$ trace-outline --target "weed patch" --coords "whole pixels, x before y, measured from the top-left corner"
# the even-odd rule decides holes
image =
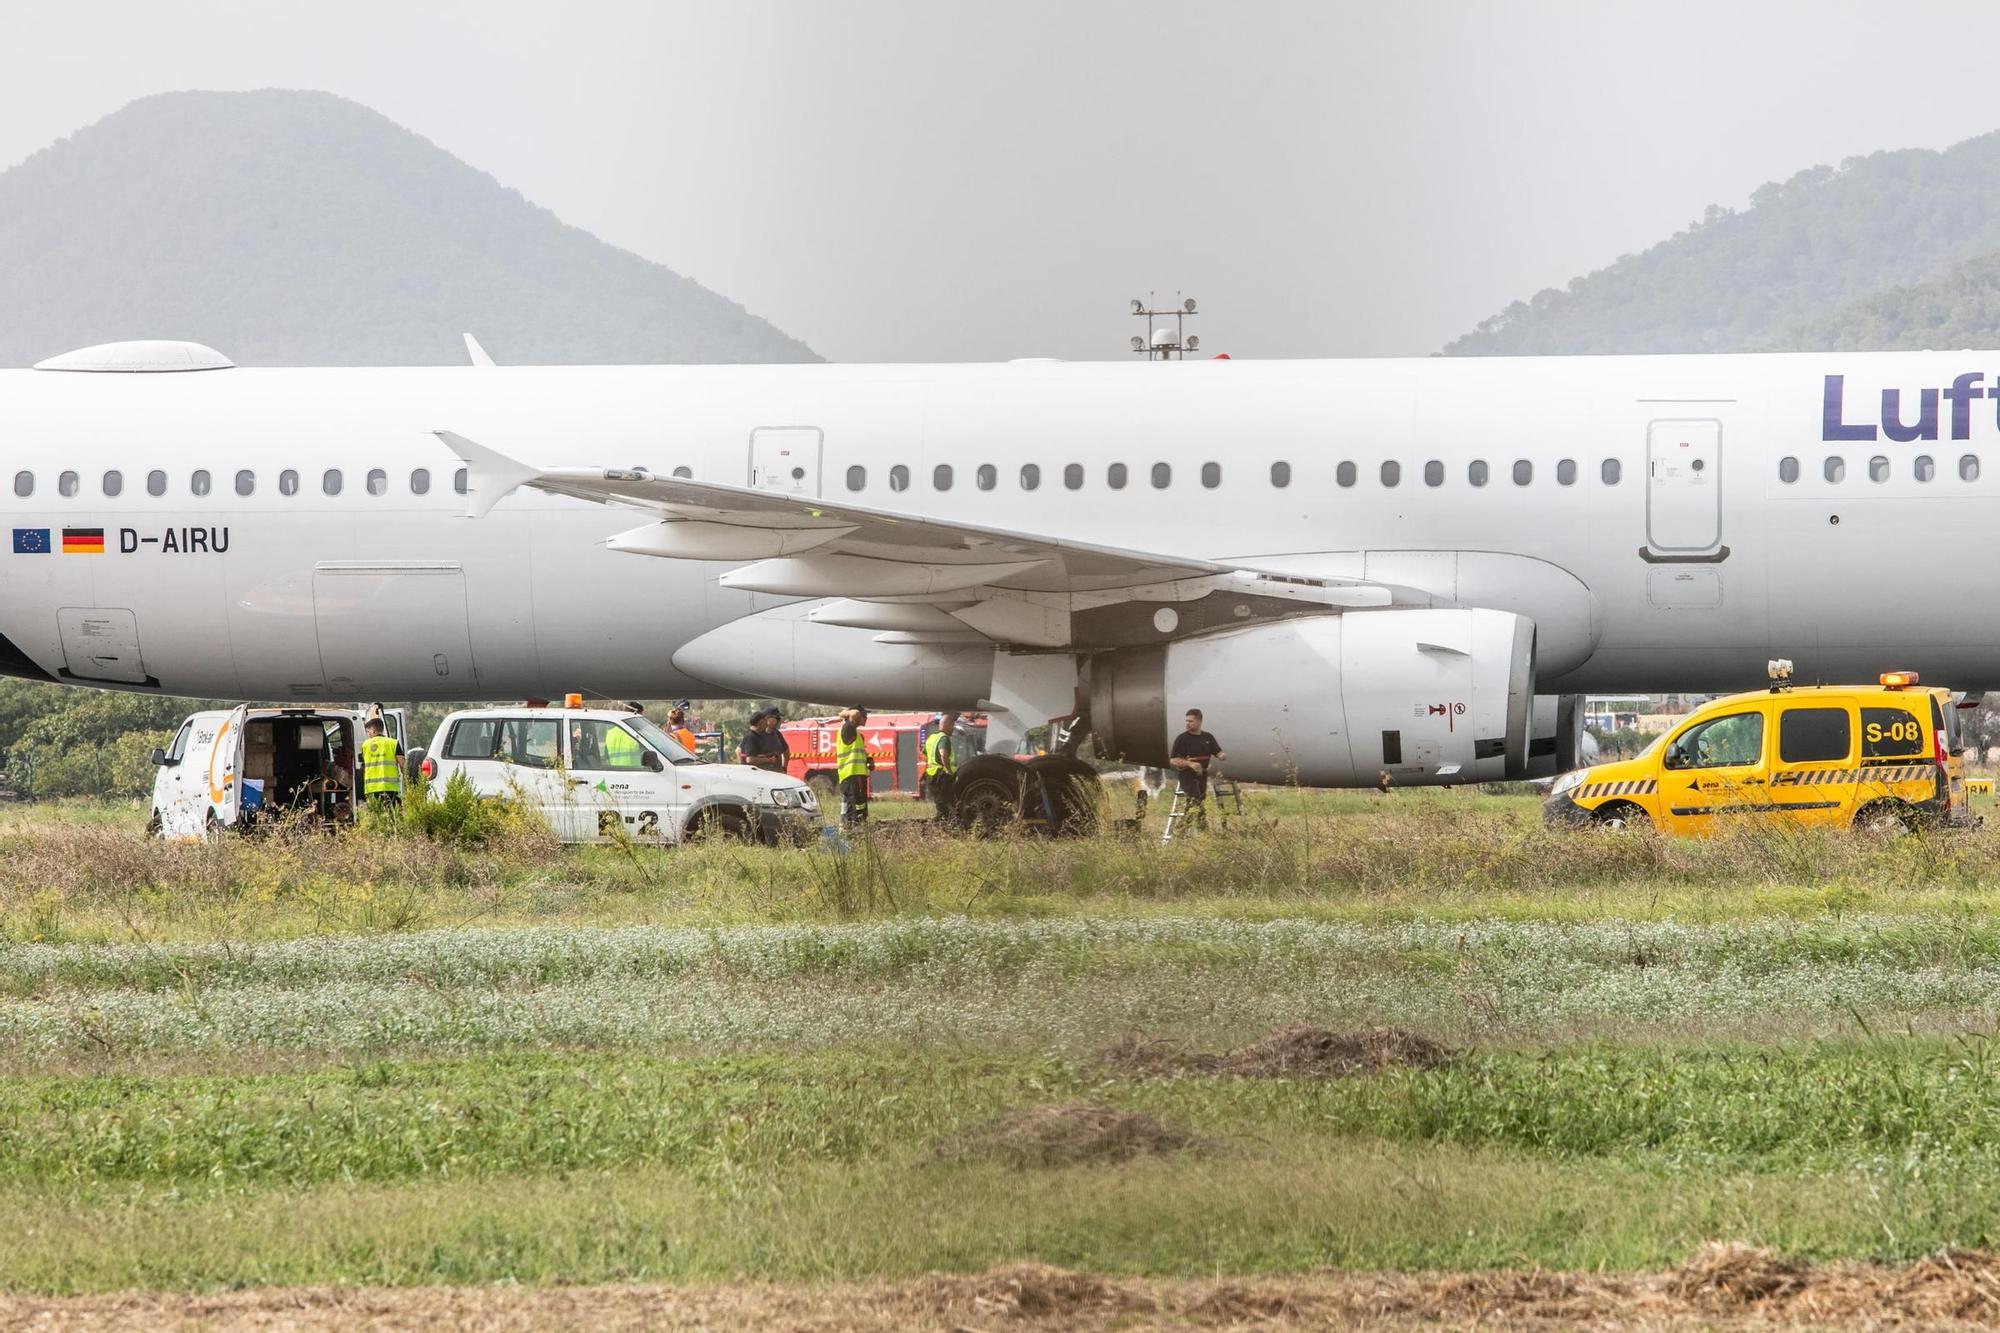
[[[1016,1111],[939,1141],[937,1154],[950,1158],[985,1157],[1023,1168],[1122,1163],[1138,1157],[1174,1153],[1197,1146],[1196,1137],[1147,1113],[1083,1103],[1068,1103]]]

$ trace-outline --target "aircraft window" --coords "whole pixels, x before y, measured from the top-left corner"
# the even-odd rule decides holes
[[[296,470],[286,469],[280,472],[278,483],[278,490],[281,495],[290,496],[295,495],[299,489],[299,475]]]
[[[1527,460],[1517,460],[1512,466],[1512,478],[1516,485],[1524,486],[1531,483],[1533,474],[1533,464]]]
[[[1213,489],[1219,487],[1221,480],[1221,469],[1219,464],[1214,462],[1203,463],[1200,474],[1201,482],[1204,488]]]
[[[1425,484],[1432,487],[1442,486],[1445,471],[1443,463],[1438,460],[1430,460],[1425,463],[1423,473]]]
[[[1562,459],[1557,463],[1556,476],[1559,485],[1568,486],[1573,485],[1577,478],[1577,465],[1573,459]]]
[[[1879,483],[1889,480],[1890,470],[1889,462],[1886,456],[1877,456],[1871,457],[1868,468],[1870,480]]]
[[[1780,459],[1778,473],[1780,481],[1785,484],[1795,484],[1800,475],[1800,469],[1799,460],[1793,456],[1787,456]]]
[[[1601,482],[1606,485],[1618,485],[1621,479],[1622,468],[1619,460],[1612,458],[1606,458],[1602,463],[1600,469]]]
[[[910,473],[908,467],[904,465],[895,465],[890,469],[889,476],[890,489],[895,492],[901,492],[908,489],[910,482]]]
[[[1073,463],[1066,466],[1064,470],[1064,484],[1067,489],[1077,490],[1082,487],[1085,477],[1085,471],[1082,465]]]
[[[17,496],[24,497],[32,496],[34,483],[33,473],[29,471],[17,471],[14,480],[14,492]]]
[[[197,469],[190,474],[190,492],[196,496],[205,496],[209,494],[211,481],[209,471],[202,469]]]
[[[981,464],[975,471],[975,481],[978,489],[990,491],[997,487],[997,469],[992,464]]]
[[[1468,465],[1468,483],[1475,487],[1483,487],[1488,483],[1490,472],[1488,464],[1483,460],[1473,460]]]
[[[1394,487],[1400,484],[1400,463],[1391,459],[1380,464],[1379,474],[1381,484],[1385,487]]]
[[[1980,464],[1977,456],[1968,454],[1961,457],[1958,469],[1961,480],[1969,482],[1977,480],[1980,472]]]
[[[463,494],[467,493],[467,468],[459,468],[456,474],[455,481],[455,488],[458,493]],[[671,476],[680,479],[692,479],[692,472],[690,468],[684,465],[673,469]]]
[[[1357,478],[1357,467],[1352,461],[1343,461],[1336,467],[1336,480],[1338,485],[1344,488],[1355,486]]]
[[[386,472],[381,469],[370,469],[366,475],[366,487],[367,493],[373,496],[380,496],[386,493],[387,487]]]
[[[254,491],[255,481],[254,472],[249,470],[240,470],[235,474],[234,483],[235,492],[240,496],[250,496]]]
[[[102,479],[102,486],[103,494],[108,497],[118,497],[122,492],[123,479],[121,471],[111,470],[104,473]]]
[[[1281,461],[1271,464],[1271,484],[1276,488],[1283,488],[1288,486],[1291,479],[1291,468],[1288,462]]]
[[[1823,476],[1828,483],[1838,483],[1844,480],[1845,472],[1845,462],[1843,457],[1835,455],[1827,458],[1823,465]]]
[[[940,464],[933,468],[933,487],[939,491],[947,491],[951,489],[953,482],[953,468],[948,464]]]
[[[864,466],[858,465],[851,465],[846,472],[846,486],[849,491],[856,492],[864,489],[866,482],[866,470]]]
[[[1021,489],[1033,491],[1040,485],[1040,469],[1038,465],[1030,463],[1022,465],[1019,476]]]
[[[1121,489],[1126,485],[1128,477],[1128,469],[1124,463],[1112,463],[1107,470],[1107,485],[1113,489]]]
[[[65,497],[73,497],[77,494],[79,487],[79,481],[78,474],[73,471],[65,471],[60,474],[58,484],[59,493]]]
[[[430,475],[428,470],[423,468],[417,468],[410,473],[410,487],[413,494],[420,495],[426,495],[430,488]]]
[[[1915,479],[1920,482],[1931,482],[1935,476],[1935,461],[1930,455],[1919,455],[1914,461],[1913,470]]]
[[[156,497],[164,495],[167,487],[167,476],[165,472],[160,470],[154,470],[147,473],[146,488],[148,494]]]
[[[330,496],[335,496],[341,493],[343,481],[342,474],[339,469],[328,469],[323,473],[322,484],[323,493]]]
[[[1171,484],[1171,466],[1165,462],[1154,463],[1151,469],[1151,484],[1156,489],[1165,489]]]
[[[468,468],[460,467],[454,472],[453,487],[456,494],[463,495],[468,493]],[[672,475],[678,477],[691,475],[686,468],[677,468]]]

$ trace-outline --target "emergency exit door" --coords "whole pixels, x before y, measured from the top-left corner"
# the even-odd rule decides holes
[[[816,497],[820,495],[820,462],[823,439],[820,429],[807,427],[769,427],[754,429],[751,436],[748,485],[755,488]]]
[[[1648,431],[1647,543],[1651,552],[1686,557],[1712,552],[1721,545],[1719,463],[1721,423],[1716,419],[1654,420]]]

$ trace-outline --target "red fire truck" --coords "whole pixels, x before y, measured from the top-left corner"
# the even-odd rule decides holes
[[[922,794],[925,776],[924,743],[936,723],[936,713],[872,713],[862,729],[873,764],[870,786],[871,795],[890,793]],[[836,778],[835,747],[841,720],[837,715],[781,722],[780,730],[791,752],[787,772],[795,777],[831,788]],[[982,714],[963,714],[956,735],[960,764],[982,750],[987,720]]]

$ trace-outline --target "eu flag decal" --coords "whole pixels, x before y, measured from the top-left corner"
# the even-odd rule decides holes
[[[105,552],[104,533],[103,528],[73,528],[65,527],[62,531],[62,549],[64,554],[101,554]]]
[[[14,528],[13,533],[13,552],[17,554],[42,554],[49,553],[51,549],[49,528]]]

